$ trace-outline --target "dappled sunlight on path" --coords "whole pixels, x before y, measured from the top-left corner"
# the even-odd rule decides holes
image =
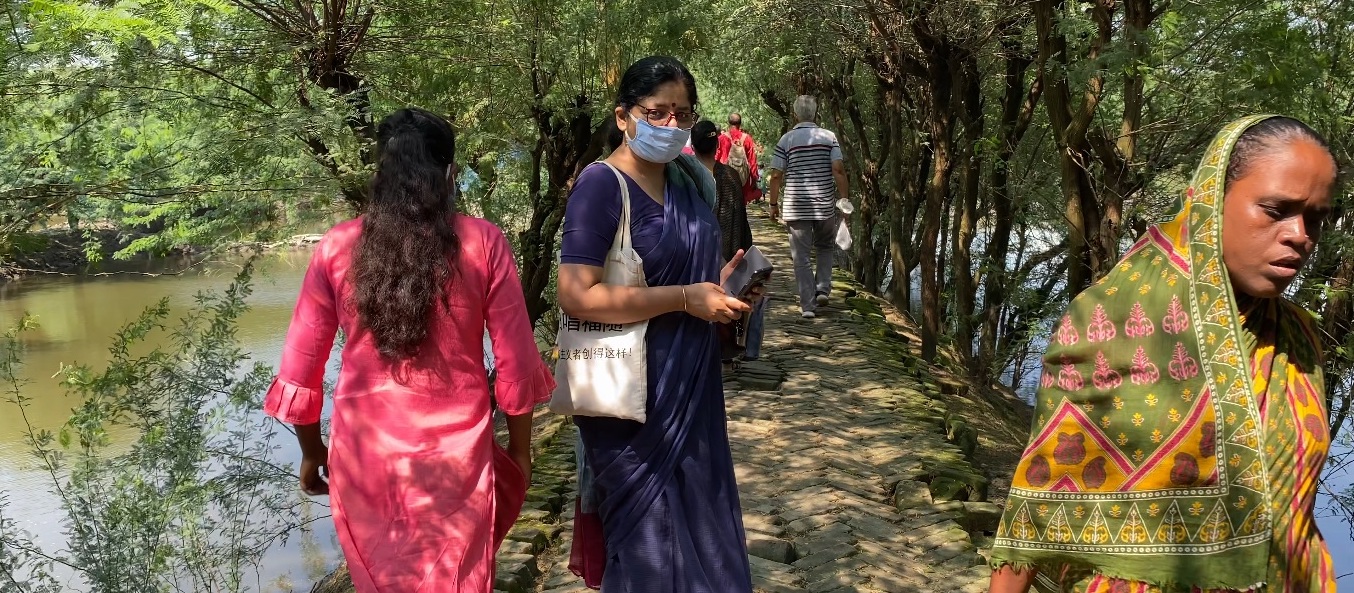
[[[725,380],[729,427],[756,590],[770,592],[814,591],[947,592],[985,590],[988,573],[969,532],[990,532],[999,518],[999,508],[985,501],[988,481],[967,460],[977,443],[976,431],[946,413],[940,390],[904,338],[889,327],[872,299],[836,294],[817,319],[802,320],[791,293],[793,280],[784,234],[760,219],[755,225],[759,244],[776,265],[761,361],[747,362]],[[550,531],[558,535],[541,559],[544,572],[533,589],[560,593],[587,590],[567,569],[570,512],[564,511]],[[499,581],[504,591],[533,591],[527,583]]]

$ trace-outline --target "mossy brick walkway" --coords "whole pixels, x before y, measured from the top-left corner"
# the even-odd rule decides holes
[[[730,432],[756,589],[762,592],[985,592],[989,573],[969,534],[992,531],[999,516],[999,507],[985,501],[988,481],[969,464],[979,437],[974,429],[946,412],[941,385],[916,357],[916,349],[886,322],[878,299],[856,294],[848,282],[839,282],[827,310],[814,320],[801,320],[793,287],[793,275],[785,231],[759,217],[753,228],[760,247],[776,265],[761,361],[746,363],[725,382]],[[588,590],[567,570],[569,512],[568,508],[547,531],[558,535],[537,562],[543,574],[527,583],[507,577],[498,584],[506,592],[544,591],[559,593]],[[566,445],[572,443],[572,426],[560,433]],[[499,566],[516,575],[512,563]]]

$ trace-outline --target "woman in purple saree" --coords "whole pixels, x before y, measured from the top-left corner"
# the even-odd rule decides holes
[[[718,221],[703,196],[713,194],[713,178],[693,159],[678,156],[697,117],[694,79],[675,58],[653,57],[636,62],[624,75],[615,115],[625,140],[607,161],[622,173],[631,201],[633,246],[643,259],[648,288],[629,288],[600,284],[602,266],[620,220],[620,179],[603,163],[584,169],[574,184],[565,215],[559,287],[560,306],[571,316],[608,323],[629,323],[648,319],[647,346],[648,377],[647,422],[595,417],[575,417],[592,483],[582,483],[571,567],[590,586],[611,593],[751,593],[751,579],[740,508],[726,429],[719,347],[713,322],[727,323],[748,309],[748,304],[727,296],[720,286],[722,262]]]

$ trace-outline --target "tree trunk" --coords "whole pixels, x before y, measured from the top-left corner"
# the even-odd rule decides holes
[[[944,326],[939,236],[941,232],[943,210],[950,199],[950,179],[954,165],[953,113],[954,69],[953,64],[961,50],[954,40],[943,33],[938,33],[932,25],[926,12],[919,5],[909,17],[909,27],[921,50],[922,59],[918,68],[925,76],[924,102],[932,163],[924,210],[920,252],[922,292],[922,358],[928,362],[935,362]]]
[[[1006,56],[998,148],[989,184],[994,221],[985,256],[985,275],[981,334],[979,339],[978,360],[975,369],[975,378],[995,377],[999,371],[995,366],[997,358],[997,340],[1003,309],[1006,303],[1009,279],[1007,261],[1014,221],[1019,210],[1010,192],[1010,167],[1017,148],[1027,129],[1040,96],[1041,84],[1037,79],[1026,94],[1023,78],[1034,59],[1023,52],[1018,39],[1012,31],[1002,40],[1003,52]]]
[[[956,94],[956,111],[963,119],[963,141],[960,146],[959,164],[961,177],[958,219],[953,251],[955,322],[954,335],[958,337],[958,350],[969,369],[971,375],[977,376],[977,357],[974,353],[975,331],[976,286],[973,268],[972,247],[976,232],[982,163],[976,149],[984,131],[983,107],[977,57],[969,53],[963,60],[955,60],[958,70],[960,92]]]
[[[1346,343],[1337,345],[1343,348],[1348,347],[1348,337],[1354,334],[1354,302],[1351,298],[1351,291],[1354,291],[1354,258],[1347,257],[1340,260],[1338,270],[1329,283],[1329,297],[1326,305],[1323,309],[1323,333],[1327,336],[1337,336]],[[1332,440],[1338,435],[1354,406],[1354,393],[1345,390],[1344,396],[1338,402],[1328,399],[1328,404],[1333,404],[1330,413],[1330,426]],[[1334,392],[1339,377],[1343,377],[1346,368],[1330,368],[1332,364],[1327,364],[1328,380],[1328,390]],[[1331,360],[1338,365],[1342,362],[1347,365],[1348,361]],[[1332,359],[1335,355],[1327,354]]]
[[[1327,400],[1332,441],[1339,434],[1354,408],[1354,394],[1347,389],[1348,380],[1340,379],[1347,376],[1352,361],[1347,349],[1354,345],[1354,278],[1354,258],[1349,257],[1349,251],[1336,245],[1329,245],[1319,250],[1308,274],[1310,283],[1298,293],[1305,303],[1319,304],[1320,334],[1335,343],[1327,344],[1325,372],[1327,379]],[[1333,236],[1348,236],[1354,232],[1354,216],[1344,215],[1338,226],[1332,225],[1326,234]],[[1342,397],[1333,397],[1342,390]]]
[[[942,314],[943,309],[939,263],[939,238],[942,222],[942,210],[947,199],[952,165],[951,113],[947,106],[951,83],[946,62],[948,57],[944,48],[935,48],[929,58],[931,77],[929,91],[929,134],[932,147],[932,169],[923,212],[923,229],[920,253],[922,292],[922,358],[928,362],[935,362],[943,325]]]
[[[1118,261],[1120,242],[1125,230],[1123,216],[1126,202],[1144,187],[1142,177],[1135,167],[1139,134],[1145,105],[1146,80],[1141,67],[1148,58],[1149,49],[1147,41],[1150,26],[1159,13],[1154,10],[1152,0],[1125,0],[1122,4],[1124,11],[1121,30],[1122,41],[1128,48],[1129,62],[1124,69],[1122,97],[1123,108],[1117,137],[1109,138],[1107,134],[1095,133],[1088,135],[1101,168],[1102,200],[1099,219],[1087,222],[1098,226],[1092,231],[1091,268],[1094,279],[1107,274]],[[1107,38],[1113,26],[1113,9],[1098,9],[1092,12],[1103,37]]]
[[[1028,341],[1032,323],[1040,321],[1039,312],[1043,310],[1046,304],[1054,299],[1054,286],[1061,280],[1067,265],[1067,260],[1062,260],[1040,286],[1035,287],[1035,293],[1042,296],[1014,310],[1011,317],[1008,334],[1005,339],[1009,342],[1004,350],[1009,350],[1012,344],[1021,344],[1024,354],[1017,358],[1011,386],[1012,390],[1018,390],[1023,376],[1023,360],[1028,357],[1029,349]]]
[[[1010,353],[1015,340],[1013,339],[1016,316],[1017,312],[1014,307],[1007,307],[1002,314],[1003,318],[998,338],[997,352]],[[1017,240],[1014,258],[1014,267],[1023,268],[1028,248],[1028,224],[1022,219],[1019,225],[1019,232],[1015,235]],[[1012,274],[1010,286],[1015,286],[1023,278],[1018,274]]]
[[[888,299],[898,309],[911,314],[910,287],[910,272],[907,266],[911,254],[910,237],[903,234],[904,193],[898,184],[890,183],[891,194],[886,214],[888,228],[891,280],[887,292]]]
[[[1075,294],[1089,286],[1093,277],[1091,249],[1092,239],[1090,235],[1096,220],[1094,190],[1082,165],[1085,161],[1085,153],[1068,146],[1062,150],[1059,158],[1061,185],[1065,207],[1064,211],[1065,221],[1068,227],[1068,283],[1070,291]]]
[[[1101,250],[1099,201],[1089,173],[1092,162],[1088,133],[1103,94],[1104,84],[1103,73],[1099,72],[1090,77],[1079,101],[1074,104],[1068,74],[1070,67],[1069,49],[1060,21],[1065,9],[1065,0],[1035,0],[1033,4],[1039,51],[1039,69],[1041,78],[1047,86],[1045,103],[1059,152],[1059,166],[1068,234],[1068,283],[1073,294],[1089,286],[1094,274],[1093,263],[1103,258],[1093,255],[1092,250]],[[1112,40],[1112,15],[1115,3],[1102,0],[1092,6],[1093,19],[1097,24],[1097,35],[1092,41],[1086,60],[1091,63],[1098,62]]]
[[[781,125],[780,133],[783,135],[794,125],[794,118],[790,104],[785,101],[773,90],[763,90],[760,95],[765,105],[780,117]]]
[[[891,150],[893,139],[885,125],[868,126],[856,98],[855,75],[855,62],[849,60],[841,72],[828,73],[822,76],[824,85],[831,96],[832,115],[838,130],[843,132],[844,145],[848,148],[848,168],[856,180],[854,225],[853,270],[855,278],[867,292],[878,294],[881,288],[880,257],[874,238],[880,206],[884,201],[881,177]],[[901,108],[896,99],[896,93],[887,90],[888,80],[877,78],[875,92],[882,113],[889,113],[891,109]]]
[[[358,140],[360,164],[372,164],[371,146],[375,138],[370,99],[365,81],[353,71],[354,60],[363,50],[376,10],[368,4],[325,3],[320,11],[311,3],[268,3],[232,0],[233,5],[257,18],[298,49],[292,63],[300,72],[296,96],[300,105],[308,110],[314,110],[309,94],[309,85],[317,86],[344,100],[349,109],[344,122]],[[362,211],[367,199],[367,180],[362,168],[341,161],[319,134],[309,131],[298,131],[298,135],[314,159],[335,178],[345,199],[355,211]],[[268,100],[259,99],[267,106]]]
[[[890,250],[894,285],[892,303],[912,317],[916,310],[912,297],[912,273],[919,261],[914,238],[917,216],[924,200],[926,178],[931,166],[931,151],[914,138],[909,149],[910,158],[897,159],[891,169],[894,180],[891,185],[894,196],[891,201]],[[901,129],[901,118],[895,118],[894,126]]]
[[[888,228],[888,263],[892,279],[888,288],[888,297],[895,307],[911,315],[911,261],[915,260],[911,230],[903,222],[904,214],[917,200],[917,195],[909,193],[909,177],[916,177],[903,171],[913,171],[920,165],[921,147],[915,140],[905,143],[903,137],[903,115],[895,111],[884,118],[888,131],[898,148],[898,153],[888,166],[888,207],[886,213],[886,224]]]
[[[941,210],[942,214],[941,233],[939,240],[939,252],[937,260],[939,288],[940,293],[952,297],[943,299],[944,305],[941,312],[942,328],[946,325],[952,313],[953,298],[949,293],[952,276],[954,272],[950,259],[953,247],[952,238],[958,235],[959,218],[955,210],[955,198],[953,192],[947,192],[947,198]],[[955,161],[951,165],[952,170],[951,177],[955,176],[953,170],[955,166]],[[952,144],[951,150],[956,150]]]
[[[599,123],[593,129],[588,146],[577,162],[570,180],[570,187],[574,178],[588,165],[598,160],[606,151],[610,128],[609,124],[613,113],[607,112]]]
[[[594,126],[590,114],[588,96],[575,97],[574,104],[565,109],[551,110],[544,108],[544,94],[540,94],[532,112],[538,128],[538,140],[532,151],[533,171],[528,186],[532,200],[532,216],[530,225],[518,236],[521,253],[521,275],[528,313],[534,326],[553,305],[548,291],[555,266],[555,248],[564,213],[568,190],[579,162],[588,151],[594,137]]]

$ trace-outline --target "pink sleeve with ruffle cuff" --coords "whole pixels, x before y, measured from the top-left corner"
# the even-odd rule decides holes
[[[489,274],[488,290],[485,296],[485,315],[497,373],[495,400],[499,408],[509,415],[528,414],[536,404],[548,401],[555,386],[553,374],[541,359],[535,340],[513,254],[509,244],[499,229],[486,223],[486,268]]]
[[[556,385],[553,373],[543,362],[539,362],[535,371],[524,379],[517,381],[506,381],[499,377],[495,384],[495,400],[498,406],[506,415],[517,415],[529,413],[537,405],[549,401]]]
[[[275,377],[265,397],[264,410],[266,414],[285,423],[297,425],[308,425],[320,422],[324,400],[323,389],[302,387]]]
[[[265,397],[264,410],[268,415],[290,424],[303,425],[315,424],[320,421],[324,402],[323,387],[325,368],[333,345],[338,324],[333,287],[328,276],[330,259],[336,250],[332,232],[325,235],[312,255],[290,323],[278,372]]]

